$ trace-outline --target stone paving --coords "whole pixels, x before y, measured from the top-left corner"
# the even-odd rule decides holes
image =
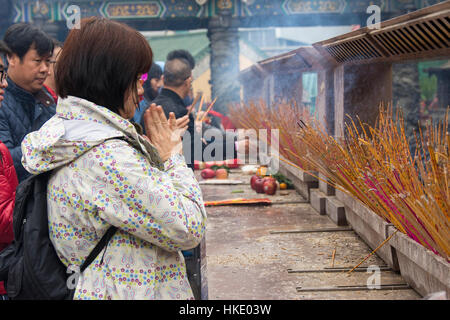
[[[374,273],[360,272],[353,272],[350,276],[343,272],[335,273],[316,272],[312,273],[291,273],[287,270],[321,270],[332,266],[332,254],[335,249],[334,267],[352,267],[359,263],[371,250],[354,231],[347,231],[312,233],[272,233],[276,231],[307,230],[338,227],[326,216],[321,216],[294,190],[289,190],[288,195],[280,195],[279,190],[275,196],[258,195],[252,191],[249,185],[250,176],[241,175],[238,170],[233,170],[229,178],[244,181],[244,185],[202,185],[205,201],[247,197],[269,197],[276,203],[270,206],[223,206],[207,208],[208,217],[206,238],[207,274],[210,300],[251,300],[255,299],[268,300],[329,299],[357,299],[392,300],[421,299],[413,289],[389,290],[369,290],[347,291],[298,292],[297,288],[317,288],[335,286],[352,286],[356,285],[367,286],[369,277],[373,277]],[[392,271],[381,271],[381,285],[405,283],[400,274]],[[361,266],[381,266],[385,265],[381,259],[374,255]],[[197,171],[199,181],[203,180]],[[239,190],[245,193],[232,193]]]

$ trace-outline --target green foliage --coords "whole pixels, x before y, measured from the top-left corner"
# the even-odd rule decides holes
[[[280,173],[276,173],[278,174],[271,175],[280,183],[286,183],[286,184],[290,190],[291,189],[294,188],[292,181],[282,174]]]
[[[437,77],[434,75],[430,77],[423,77],[420,81],[421,95],[421,99],[427,101],[429,101],[433,99],[437,91]]]
[[[448,61],[444,60],[438,60],[436,61],[426,61],[418,63],[419,75],[419,80],[421,92],[421,99],[426,101],[430,101],[434,98],[437,91],[437,77],[434,75],[430,76],[427,70],[430,68],[440,67]]]
[[[228,166],[224,165],[218,166],[219,165],[215,165],[211,166],[211,169],[215,171],[219,169],[223,169],[222,168],[226,170],[228,174],[229,172],[230,174],[230,168]]]

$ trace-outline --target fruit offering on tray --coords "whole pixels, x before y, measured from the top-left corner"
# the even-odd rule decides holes
[[[220,168],[216,170],[216,179],[227,179],[228,177],[228,171],[224,168]]]
[[[228,179],[229,173],[229,167],[224,165],[219,166],[217,165],[213,165],[212,167],[206,168],[201,171],[201,175],[203,179],[210,179],[214,178],[219,179]]]
[[[254,175],[253,177],[252,175],[250,182],[251,188],[257,192],[258,193],[264,193],[268,195],[273,195],[275,194],[277,189],[278,189],[278,185],[276,179],[270,176],[262,177],[260,177],[256,175]]]
[[[272,175],[277,181],[279,184],[280,190],[293,189],[294,189],[294,185],[293,185],[292,181],[282,174],[280,173],[275,173],[277,174]]]
[[[208,169],[203,169],[201,172],[201,177],[204,179],[211,179],[215,177],[216,176],[216,172],[214,170],[207,168]]]
[[[261,177],[265,177],[267,174],[268,169],[267,166],[261,166],[257,169],[256,174],[257,176]]]
[[[265,194],[270,195],[275,195],[276,191],[278,187],[276,179],[272,177],[267,177],[263,178],[263,189]]]
[[[196,160],[194,160],[194,169],[197,170],[201,170],[209,168],[211,168],[214,166],[225,166],[230,169],[237,168],[242,164],[242,161],[238,159],[227,159],[229,160],[219,161],[208,161],[204,162]]]
[[[251,188],[258,193],[264,193],[268,195],[275,195],[278,189],[283,190],[293,188],[292,182],[287,178],[283,175],[279,173],[272,175],[271,176],[267,175],[267,167],[259,167],[255,175],[251,176],[250,182]]]

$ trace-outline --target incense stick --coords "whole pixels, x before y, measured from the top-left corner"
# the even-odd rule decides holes
[[[202,117],[200,121],[200,122],[204,122],[203,121],[206,117],[209,111],[211,110],[217,99],[217,96],[210,105]]]
[[[349,274],[351,273],[363,263],[370,257],[379,249],[391,239],[399,230],[397,229],[394,233],[385,240],[374,250],[365,258],[357,265],[351,269],[348,273]]]
[[[188,112],[188,116],[190,114],[195,107],[195,106],[200,98],[200,93],[198,93],[193,102],[191,105],[191,107]]]
[[[204,100],[204,95],[202,95],[198,111],[197,110],[197,114],[196,121],[199,121],[200,116],[200,112],[201,112]]]

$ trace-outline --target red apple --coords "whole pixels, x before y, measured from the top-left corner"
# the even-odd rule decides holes
[[[273,195],[276,193],[277,187],[276,181],[274,178],[273,180],[267,179],[267,180],[263,182],[263,187],[264,193],[266,193],[268,195]]]
[[[256,175],[253,175],[250,180],[250,184],[252,189],[255,190],[256,190],[255,187],[255,182],[258,178],[259,179],[261,178]]]
[[[254,183],[255,187],[255,191],[258,193],[264,193],[264,189],[263,184],[264,186],[264,180],[258,177]]]
[[[276,179],[275,178],[271,176],[268,176],[263,178],[264,182],[268,181],[272,181],[276,183]]]
[[[214,170],[207,168],[208,169],[204,169],[201,171],[201,175],[203,179],[209,179],[214,178],[216,174]]]

